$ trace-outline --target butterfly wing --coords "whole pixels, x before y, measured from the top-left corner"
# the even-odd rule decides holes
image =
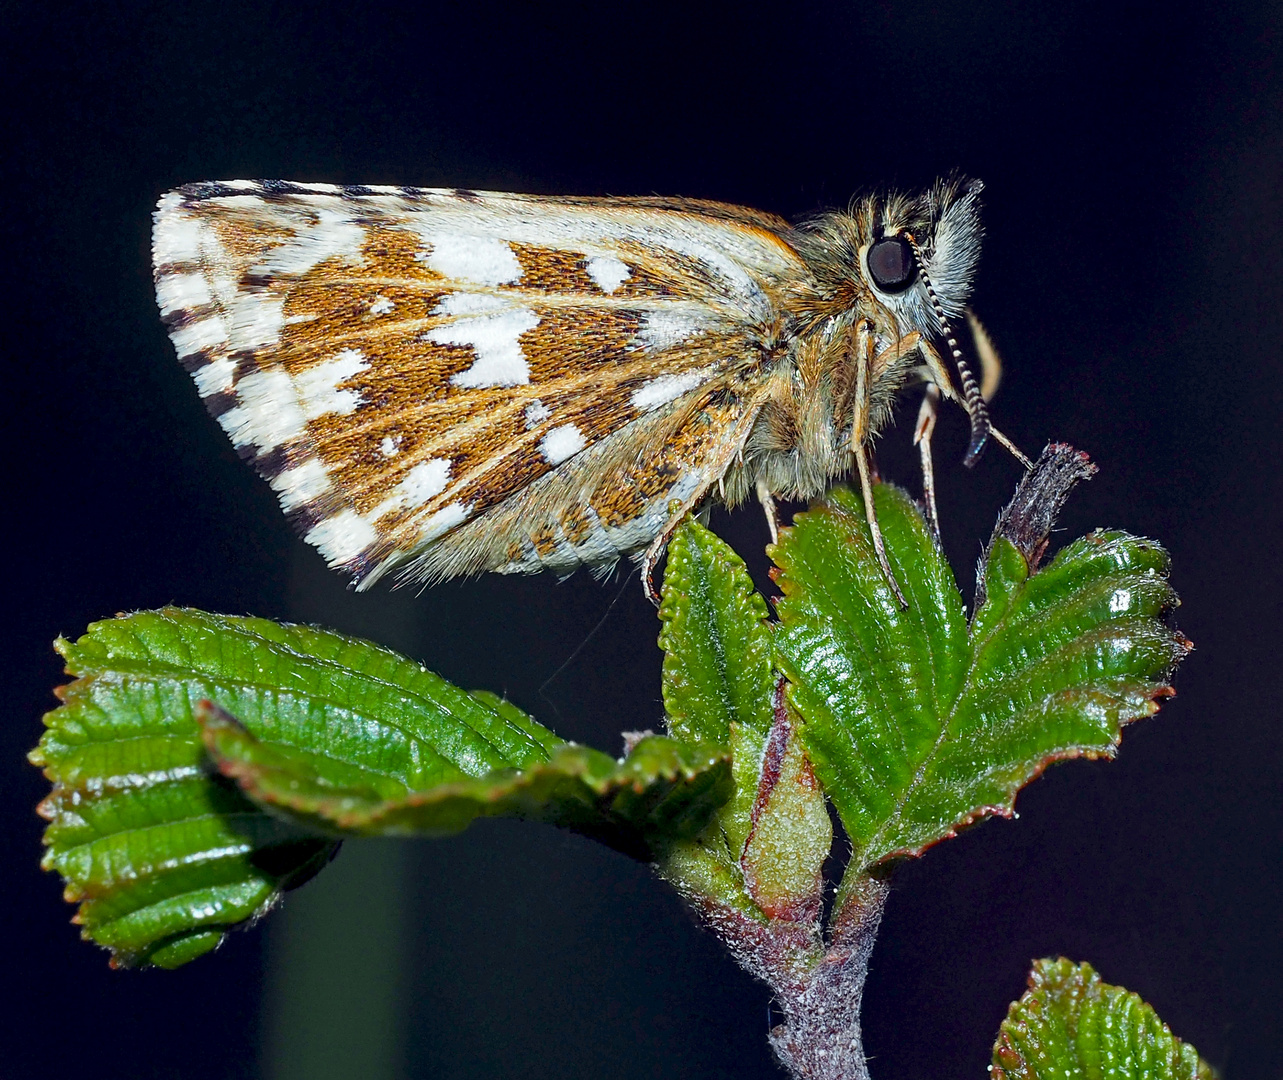
[[[661,200],[557,199],[433,189],[355,188],[239,181],[189,186],[164,196],[156,213],[154,256],[158,300],[175,346],[213,415],[273,488],[305,538],[364,587],[398,564],[424,581],[477,571],[608,566],[651,542],[667,522],[667,505],[715,482],[744,438],[752,393],[780,331],[783,289],[807,271],[781,234],[784,221],[722,204]]]

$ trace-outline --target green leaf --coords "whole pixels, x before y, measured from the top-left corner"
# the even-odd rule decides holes
[[[326,778],[359,777],[380,792],[420,790],[507,768],[525,768],[546,762],[563,742],[510,705],[483,694],[468,694],[388,649],[312,628],[166,608],[94,623],[79,641],[55,643],[75,681],[59,690],[63,704],[45,717],[48,730],[31,757],[55,785],[40,810],[47,819],[45,866],[61,873],[85,935],[112,950],[114,963],[176,966],[217,945],[225,930],[268,909],[281,892],[313,874],[333,853],[334,842],[259,809],[234,787],[212,776],[193,713],[202,698],[218,701],[264,741],[312,761]]]
[[[771,696],[773,688],[767,605],[755,589],[742,560],[728,545],[691,517],[680,525],[670,541],[662,590],[660,647],[664,650],[663,697],[670,733],[678,739],[726,744],[733,724],[745,725],[764,739],[772,720]]]
[[[1156,711],[1172,670],[1189,645],[1160,620],[1176,599],[1166,580],[1167,556],[1157,544],[1119,532],[1098,532],[1067,547],[1042,571],[1037,570],[1054,510],[1075,481],[1089,474],[1084,458],[1065,447],[1052,447],[1022,485],[989,547],[978,593],[986,599],[969,628],[953,576],[914,503],[904,492],[887,485],[875,486],[876,509],[892,567],[906,594],[908,608],[900,607],[878,564],[858,494],[840,487],[783,533],[773,553],[783,594],[774,641],[776,664],[790,679],[789,696],[804,720],[802,738],[823,788],[836,806],[854,846],[851,868],[857,873],[889,858],[915,854],[981,816],[1012,813],[1017,791],[1053,760],[1114,754],[1123,724]]]
[[[993,1050],[992,1080],[1212,1080],[1216,1075],[1191,1046],[1179,1040],[1138,995],[1103,982],[1089,964],[1076,965],[1065,958],[1036,961],[1029,977],[1029,990],[1009,1008]]]
[[[760,915],[746,891],[740,860],[754,823],[765,749],[773,718],[772,698],[777,680],[772,672],[767,606],[755,589],[741,558],[723,541],[693,518],[687,518],[677,529],[669,545],[662,589],[660,646],[664,651],[662,691],[669,733],[678,738],[729,745],[732,758],[734,797],[717,815],[719,829],[696,844],[668,852],[663,871],[676,886],[691,894],[713,889],[721,903]]]
[[[592,748],[564,743],[548,759],[525,770],[503,769],[417,791],[394,786],[368,771],[328,761],[313,754],[260,741],[224,710],[205,702],[196,714],[205,744],[221,773],[234,781],[256,803],[317,830],[339,835],[441,835],[459,832],[478,817],[512,816],[545,822],[585,833],[637,858],[648,861],[674,841],[688,839],[700,832],[731,793],[729,756],[719,747],[686,744],[659,735],[641,739],[621,763]]]

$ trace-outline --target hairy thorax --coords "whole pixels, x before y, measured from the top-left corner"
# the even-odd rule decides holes
[[[856,307],[791,338],[783,356],[764,376],[761,409],[738,458],[727,471],[724,482],[725,500],[733,506],[759,491],[787,500],[808,501],[820,495],[835,478],[850,474],[854,461],[853,432],[856,424],[858,359],[855,351],[864,346],[870,351],[867,421],[859,439],[870,441],[890,422],[896,396],[907,383],[923,380],[924,370],[918,350],[919,334],[858,333],[859,328],[876,325]]]

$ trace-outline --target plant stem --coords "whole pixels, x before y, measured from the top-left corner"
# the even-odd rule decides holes
[[[770,1040],[778,1057],[796,1080],[869,1080],[860,1027],[860,1011],[868,964],[888,893],[887,884],[864,876],[846,895],[845,902],[833,916],[830,939],[819,960],[802,982],[768,980],[777,995],[786,1020],[771,1031]]]
[[[859,1022],[862,994],[870,958],[889,889],[885,882],[861,874],[840,889],[839,904],[831,916],[829,940],[825,943],[818,921],[803,922],[780,918],[763,921],[687,888],[681,890],[742,967],[771,986],[785,1019],[768,1036],[778,1058],[795,1080],[869,1080]]]

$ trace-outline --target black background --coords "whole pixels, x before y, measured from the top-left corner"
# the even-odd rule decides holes
[[[1181,626],[1199,647],[1178,675],[1179,699],[1128,732],[1117,762],[1059,766],[1022,794],[1018,820],[986,823],[898,872],[867,990],[865,1035],[875,1077],[983,1076],[995,1030],[1034,956],[1065,953],[1138,992],[1232,1080],[1282,1074],[1283,958],[1280,948],[1279,522],[1283,9],[1279,5],[886,1],[862,4],[590,5],[131,4],[7,6],[1,81],[6,115],[2,320],[7,572],[2,729],[0,1076],[209,1077],[287,1076],[269,1030],[278,969],[293,953],[259,927],[178,973],[109,972],[103,952],[78,940],[55,878],[38,870],[42,777],[24,762],[61,672],[47,643],[114,612],[172,603],[321,622],[398,646],[456,682],[504,692],[561,733],[615,751],[620,730],[654,726],[659,716],[657,623],[636,582],[494,578],[412,594],[350,595],[288,531],[267,488],[240,464],[175,361],[150,295],[149,214],[160,192],[189,180],[258,177],[586,194],[683,193],[802,215],[873,186],[920,187],[955,168],[986,180],[986,241],[975,300],[1008,364],[994,419],[1030,453],[1054,436],[1090,451],[1102,473],[1074,497],[1064,521],[1067,536],[1106,523],[1159,538],[1172,550]],[[389,1059],[369,1077],[771,1077],[766,991],[740,972],[645,869],[583,841],[534,826],[494,822],[456,839],[351,853],[401,878]],[[1019,469],[993,449],[972,474],[959,467],[966,424],[950,414],[939,435],[942,524],[963,582]],[[360,951],[361,902],[302,948],[319,956]],[[913,486],[908,414],[880,446],[884,473]],[[715,514],[714,526],[750,556],[766,539],[759,513]],[[308,1036],[333,1063],[361,1033],[336,1022]]]

